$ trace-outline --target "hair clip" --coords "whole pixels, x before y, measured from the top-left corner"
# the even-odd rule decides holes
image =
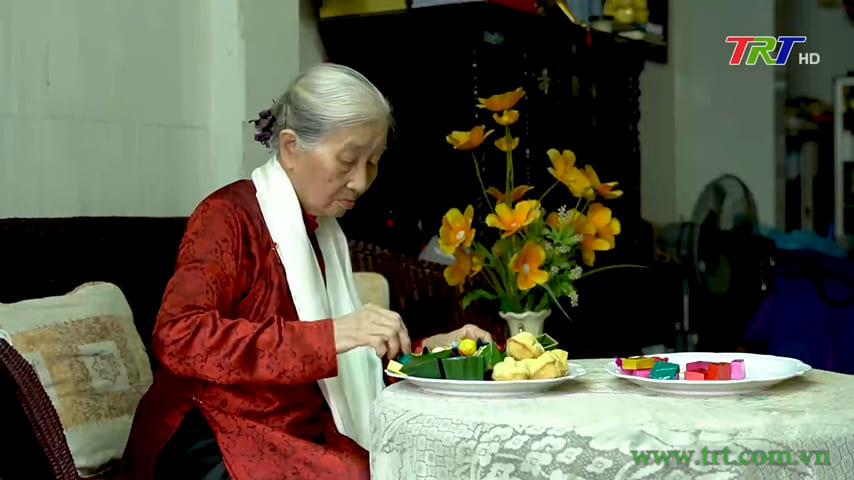
[[[273,114],[271,109],[267,109],[259,112],[259,118],[248,122],[254,124],[256,132],[254,139],[269,148],[271,139],[273,134],[273,128],[276,122],[276,118]]]

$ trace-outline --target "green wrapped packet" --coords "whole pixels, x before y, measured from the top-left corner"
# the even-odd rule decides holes
[[[453,353],[449,349],[438,352],[419,355],[411,355],[401,369],[401,373],[412,376],[426,378],[441,379],[442,375],[439,363],[440,359],[449,357]]]
[[[475,356],[483,357],[484,361],[484,371],[492,371],[495,365],[503,361],[505,356],[498,348],[494,342],[490,342],[479,349],[475,354]]]
[[[442,375],[439,363],[439,359],[435,358],[424,360],[413,365],[408,364],[400,371],[409,376],[423,378],[438,379],[442,379]]]
[[[483,380],[484,376],[484,358],[479,356],[473,356],[469,357],[459,357],[445,358],[441,359],[442,366],[444,370],[446,379],[453,380]]]
[[[543,347],[545,351],[552,350],[558,346],[558,342],[549,335],[544,333],[536,337],[536,339]]]

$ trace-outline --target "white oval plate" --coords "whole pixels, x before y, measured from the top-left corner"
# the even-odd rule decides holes
[[[689,395],[732,395],[752,393],[767,389],[776,384],[808,372],[811,367],[797,359],[767,355],[740,353],[723,353],[682,352],[678,353],[662,353],[647,355],[651,356],[667,357],[670,362],[679,364],[682,374],[687,363],[696,361],[727,362],[738,359],[744,359],[745,379],[739,380],[674,380],[652,379],[622,374],[614,361],[605,364],[605,370],[610,374],[656,392]]]
[[[415,377],[398,374],[385,370],[390,377],[406,380],[428,392],[449,395],[487,397],[503,397],[524,395],[543,392],[551,389],[564,382],[578,378],[586,374],[586,370],[578,364],[568,362],[569,368],[566,376],[550,379],[517,380],[507,381],[463,380],[434,379]]]

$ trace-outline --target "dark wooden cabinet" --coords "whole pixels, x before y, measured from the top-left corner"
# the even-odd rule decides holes
[[[521,118],[512,128],[513,135],[522,137],[515,155],[516,184],[534,184],[540,194],[554,182],[547,169],[551,164],[545,152],[550,148],[575,150],[580,165],[592,164],[603,181],[619,181],[624,197],[607,202],[624,226],[616,250],[598,255],[597,266],[622,262],[647,263],[652,250],[652,231],[640,217],[639,78],[647,54],[644,44],[581,28],[559,14],[533,15],[489,3],[468,3],[382,14],[324,19],[318,23],[329,59],[361,71],[391,99],[397,126],[373,187],[340,222],[349,237],[415,256],[438,230],[444,213],[450,208],[474,204],[480,220],[489,212],[483,201],[470,153],[453,150],[444,137],[453,130],[467,130],[476,125],[496,126],[490,112],[476,108],[478,98],[523,87],[528,95],[517,105]],[[569,329],[558,312],[550,329],[581,355],[606,354],[602,348],[630,351],[642,341],[661,341],[661,333],[630,319],[629,312],[651,304],[654,280],[632,271],[588,280],[581,308],[572,310],[580,317],[589,319]],[[481,166],[485,182],[503,188],[505,165],[503,154],[489,144],[477,150],[488,153]],[[551,211],[565,204],[571,209],[577,202],[563,186],[554,189],[543,203]],[[607,346],[588,339],[610,330],[619,330],[626,321],[632,323],[625,332],[625,346],[612,337]],[[611,304],[608,323],[601,323],[596,309]],[[614,291],[621,292],[622,306],[614,307]]]
[[[348,65],[365,74],[389,97],[398,123],[373,188],[341,222],[348,234],[403,253],[417,253],[425,242],[438,231],[443,213],[455,205],[462,209],[470,202],[486,214],[469,152],[454,151],[444,138],[451,130],[467,130],[479,124],[495,127],[490,112],[475,107],[478,98],[523,87],[528,95],[517,105],[522,117],[512,128],[514,136],[521,136],[520,146],[514,154],[517,183],[535,184],[540,193],[552,183],[546,149],[553,148],[575,150],[580,164],[592,164],[602,179],[619,181],[626,195],[610,204],[627,226],[639,219],[640,152],[637,127],[639,116],[639,77],[645,53],[633,42],[622,42],[609,35],[587,31],[558,16],[537,16],[485,2],[424,8],[395,13],[323,19],[318,24],[330,61]],[[505,165],[503,154],[489,144],[477,151],[488,155],[481,165],[485,182],[502,187]],[[556,188],[545,200],[548,208],[575,204],[565,188]]]

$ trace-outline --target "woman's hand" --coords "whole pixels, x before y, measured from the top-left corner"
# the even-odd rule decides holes
[[[492,337],[490,333],[472,324],[467,324],[462,327],[447,333],[434,335],[424,340],[423,346],[430,350],[434,348],[449,345],[464,338],[469,338],[475,340],[481,340],[488,343],[493,341]]]
[[[411,353],[411,344],[408,332],[399,314],[372,304],[367,304],[349,314],[333,320],[336,350],[339,354],[361,346],[373,347],[379,357],[387,356],[392,359],[400,353]]]

